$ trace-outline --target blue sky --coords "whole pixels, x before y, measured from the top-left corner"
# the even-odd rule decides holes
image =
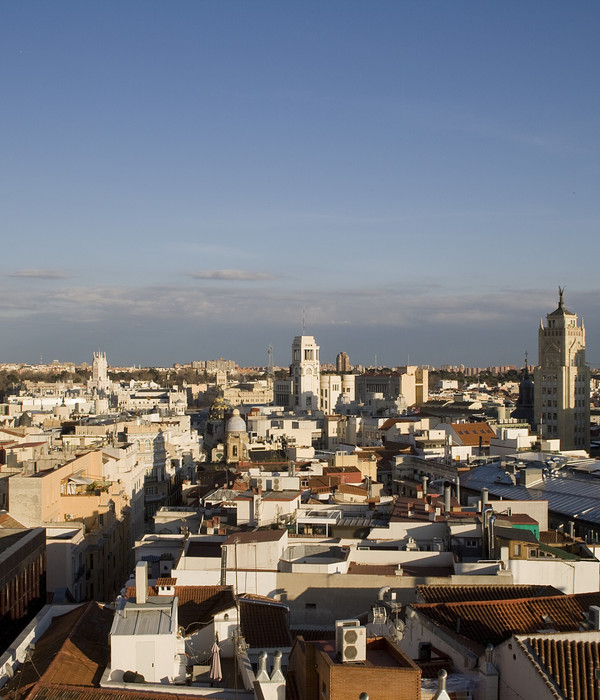
[[[600,141],[598,84],[600,5],[596,2],[510,1],[279,2],[27,1],[0,5],[1,164],[0,169],[0,361],[89,360],[94,349],[106,350],[110,364],[168,364],[224,356],[245,364],[266,364],[268,344],[273,344],[276,364],[288,364],[292,337],[301,331],[302,310],[327,362],[344,349],[356,363],[412,363],[520,364],[526,351],[536,359],[538,318],[556,308],[557,284],[565,285],[567,307],[585,317],[590,363],[600,365],[600,313],[598,307]]]

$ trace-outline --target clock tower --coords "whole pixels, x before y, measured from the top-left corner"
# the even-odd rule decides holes
[[[534,417],[544,439],[560,438],[560,450],[589,450],[590,400],[590,381],[589,370],[585,363],[585,331],[583,320],[579,323],[577,315],[572,313],[565,308],[563,297],[564,289],[559,287],[559,301],[558,308],[547,316],[546,327],[541,320],[538,335],[539,351],[538,364],[534,373]]]

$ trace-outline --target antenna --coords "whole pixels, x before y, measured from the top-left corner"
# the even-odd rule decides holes
[[[302,312],[302,335],[305,335],[305,310],[303,307]]]
[[[269,377],[273,377],[274,373],[273,350],[273,346],[271,343],[268,347],[268,372],[267,372]]]

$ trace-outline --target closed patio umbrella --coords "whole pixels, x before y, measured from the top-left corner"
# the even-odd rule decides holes
[[[211,662],[210,666],[209,677],[211,681],[222,681],[222,673],[220,655],[220,650],[216,641],[211,648]]]

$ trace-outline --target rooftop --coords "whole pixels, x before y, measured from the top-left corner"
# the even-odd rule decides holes
[[[148,596],[146,603],[137,603],[135,598],[122,599],[118,605],[110,635],[168,635],[172,633],[173,610],[174,597],[170,596],[155,596]]]
[[[419,601],[423,603],[440,603],[518,599],[545,596],[563,596],[562,592],[552,586],[542,585],[423,585],[417,587],[417,596]]]
[[[282,539],[287,532],[287,530],[260,530],[249,532],[238,532],[229,536],[225,541],[224,544],[228,545],[239,544],[249,544],[267,542],[276,542]]]
[[[410,607],[457,636],[478,645],[480,653],[490,643],[496,646],[514,634],[535,634],[545,631],[578,631],[581,625],[586,619],[584,615],[592,605],[600,605],[600,592],[569,595],[505,600],[426,604],[416,604]]]
[[[533,656],[534,665],[544,680],[556,685],[562,692],[561,697],[594,700],[598,700],[600,696],[598,684],[595,673],[600,666],[600,645],[597,632],[584,632],[564,638],[560,635],[546,635],[517,639],[518,643],[528,656]]]
[[[532,488],[514,484],[510,475],[506,474],[499,461],[474,468],[461,476],[461,488],[479,493],[483,487],[488,488],[490,496],[511,500],[548,500],[548,510],[564,517],[569,520],[573,518],[600,526],[600,482],[597,477],[578,474],[562,469],[559,475],[548,474]]]

